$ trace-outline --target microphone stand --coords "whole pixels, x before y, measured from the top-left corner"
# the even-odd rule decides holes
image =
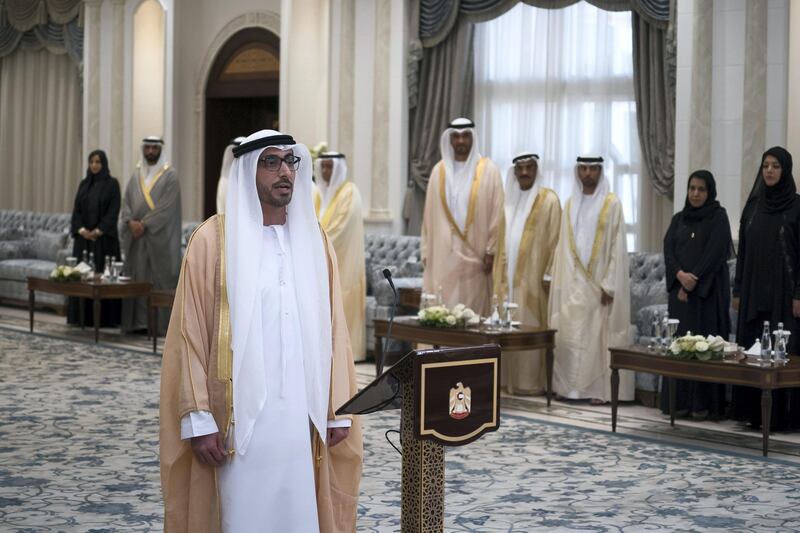
[[[387,352],[393,323],[399,298],[398,293],[393,282],[391,271],[387,268],[382,271],[383,276],[386,278],[394,294],[394,301],[392,306],[387,330],[387,334],[384,340],[382,352],[380,359],[377,363],[377,376],[380,376],[383,372],[383,366],[384,358]]]

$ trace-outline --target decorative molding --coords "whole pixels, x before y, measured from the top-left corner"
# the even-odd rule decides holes
[[[391,0],[376,0],[374,51],[373,120],[372,169],[371,178],[370,209],[370,217],[374,215],[379,217],[385,215],[391,220],[391,213],[388,208],[389,186],[389,143],[388,134],[390,89],[389,84],[390,71],[389,67],[390,55],[390,45],[388,37],[391,30]]]
[[[713,46],[713,2],[696,2],[694,16],[693,49],[691,95],[689,169],[708,168],[711,164],[711,130]]]
[[[748,0],[746,4],[745,17],[745,26],[743,108],[743,125],[746,129],[742,134],[740,192],[741,206],[744,206],[752,186],[752,181],[744,176],[749,176],[748,170],[755,167],[766,145],[767,91],[767,43],[768,39],[767,16],[767,0]]]
[[[281,20],[279,14],[269,11],[258,11],[245,13],[229,21],[217,34],[207,49],[202,65],[195,83],[195,126],[194,130],[195,162],[195,169],[194,173],[197,186],[204,190],[204,174],[203,169],[204,155],[205,90],[206,82],[217,55],[226,42],[235,34],[246,28],[256,27],[265,29],[280,37],[281,31]],[[201,193],[194,200],[194,209],[199,213],[203,213],[203,198]]]

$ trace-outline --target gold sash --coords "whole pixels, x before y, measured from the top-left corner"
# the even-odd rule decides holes
[[[513,287],[520,287],[520,273],[522,269],[520,267],[520,261],[524,260],[528,255],[527,253],[523,254],[522,246],[529,237],[530,233],[534,230],[535,222],[545,196],[550,189],[541,188],[536,197],[528,217],[526,220],[526,224],[520,239],[520,248],[518,254],[514,272]]]
[[[467,239],[469,229],[474,219],[475,213],[475,209],[481,178],[487,162],[488,158],[482,157],[478,162],[472,184],[470,194],[466,224],[463,233],[458,226],[448,206],[446,192],[446,174],[443,160],[439,164],[439,179],[440,195],[442,206],[450,224],[451,228],[465,244],[470,245]]]
[[[592,276],[597,265],[598,256],[600,247],[603,240],[607,225],[608,214],[611,204],[615,197],[614,193],[609,192],[606,196],[600,212],[599,219],[593,243],[592,250],[588,266],[583,264],[577,251],[571,219],[571,198],[567,204],[567,211],[566,215],[567,219],[570,250],[576,263],[584,273],[590,281],[594,281]]]
[[[169,163],[165,163],[161,169],[154,177],[151,182],[149,186],[146,185],[144,177],[140,172],[139,180],[140,186],[146,202],[151,210],[155,209],[155,205],[150,193],[162,175],[167,171],[169,167]],[[141,168],[141,164],[137,165],[137,169]]]
[[[225,382],[226,392],[227,421],[225,425],[223,442],[227,442],[229,430],[233,417],[232,376],[232,360],[230,314],[229,301],[228,303],[225,264],[225,236],[224,215],[220,214],[217,219],[219,242],[220,277],[219,282],[220,300],[219,319],[217,335],[218,342],[217,351],[218,379]]]
[[[328,228],[332,218],[335,211],[334,207],[345,189],[349,191],[352,186],[352,182],[345,182],[338,188],[328,205],[321,221],[320,221],[323,228]],[[319,214],[319,207],[316,212]],[[321,204],[321,198],[320,201]]]

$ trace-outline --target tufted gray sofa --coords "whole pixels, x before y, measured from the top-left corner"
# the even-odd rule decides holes
[[[27,304],[28,294],[26,281],[28,276],[47,277],[57,264],[62,264],[65,258],[72,253],[73,242],[69,233],[71,213],[44,213],[20,210],[0,209],[0,301],[15,304]],[[65,298],[59,295],[41,292],[35,297],[38,305],[51,308],[61,313],[65,307]],[[182,227],[182,251],[184,251],[189,237],[199,222],[185,222]]]
[[[56,265],[68,255],[72,245],[69,229],[71,215],[67,213],[42,213],[22,210],[0,209],[0,301],[26,304],[28,300],[27,276],[38,276],[47,277]],[[65,302],[64,297],[52,294],[43,293],[37,296],[37,304],[49,307],[63,313]]]
[[[367,292],[365,321],[366,325],[367,351],[372,352],[375,341],[373,323],[374,319],[384,319],[388,320],[394,300],[394,295],[382,272],[386,267],[390,270],[396,288],[422,288],[422,267],[420,259],[420,238],[416,236],[374,235],[367,234],[365,238],[365,253]],[[391,353],[404,352],[411,348],[405,343],[393,340],[386,350]]]

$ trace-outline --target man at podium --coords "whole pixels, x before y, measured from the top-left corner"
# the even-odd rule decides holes
[[[191,237],[182,268],[165,346],[162,373],[160,415],[160,452],[162,487],[165,505],[165,531],[218,532],[354,532],[363,448],[358,419],[333,413],[357,391],[354,367],[341,298],[335,253],[316,220],[311,195],[311,159],[307,148],[280,132],[266,130],[250,135],[233,151],[236,158],[232,167],[224,217],[218,214],[202,224]]]

